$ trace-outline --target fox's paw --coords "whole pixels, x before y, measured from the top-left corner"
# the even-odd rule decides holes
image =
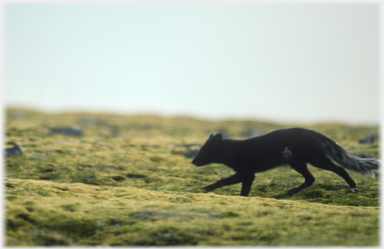
[[[300,190],[297,188],[293,188],[287,191],[288,196],[289,195],[292,196],[298,192]]]
[[[212,189],[211,190],[210,185],[205,185],[202,187],[205,191],[209,192],[213,190]]]
[[[355,189],[354,191],[350,186],[344,185],[340,185],[336,187],[341,188],[350,188],[350,191],[348,192],[355,193]]]

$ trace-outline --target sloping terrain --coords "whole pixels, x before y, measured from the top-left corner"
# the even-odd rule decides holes
[[[166,118],[146,115],[127,116],[107,114],[78,113],[45,114],[34,111],[18,109],[6,109],[5,146],[8,150],[17,144],[25,155],[10,155],[5,160],[5,242],[7,246],[46,245],[276,245],[337,245],[374,246],[379,244],[379,180],[351,173],[357,184],[357,189],[342,188],[346,183],[336,174],[309,166],[316,180],[313,186],[292,196],[285,195],[286,191],[301,184],[304,180],[301,175],[288,167],[280,167],[257,175],[249,197],[239,197],[241,184],[221,188],[207,194],[201,187],[233,174],[232,170],[222,165],[216,164],[198,168],[190,164],[193,154],[206,139],[211,131],[224,132],[231,138],[241,139],[283,128],[298,126],[316,130],[335,140],[350,152],[378,157],[379,147],[377,139],[373,143],[359,144],[360,140],[371,134],[378,138],[378,127],[354,127],[338,124],[288,125],[242,120],[212,122],[183,117]]]

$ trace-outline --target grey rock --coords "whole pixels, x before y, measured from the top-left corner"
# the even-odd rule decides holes
[[[359,143],[362,144],[373,144],[375,140],[375,135],[373,134],[369,134],[366,138],[359,140]]]
[[[195,158],[199,152],[199,150],[197,149],[195,150],[191,150],[184,152],[184,153],[183,155],[187,158]]]
[[[82,136],[83,134],[83,132],[81,128],[76,126],[73,126],[69,127],[63,127],[49,128],[50,132],[52,135],[61,134],[69,136]]]
[[[5,150],[5,157],[7,157],[13,155],[24,155],[24,154],[21,149],[17,144],[13,144],[15,145],[11,148]]]

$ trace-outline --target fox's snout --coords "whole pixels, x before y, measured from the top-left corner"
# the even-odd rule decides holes
[[[192,164],[194,164],[196,166],[202,166],[201,163],[200,165],[197,159],[198,158],[196,158],[192,160]]]
[[[198,166],[202,166],[208,164],[203,161],[201,157],[200,158],[198,154],[192,161],[192,165],[193,163],[194,165],[200,167]]]

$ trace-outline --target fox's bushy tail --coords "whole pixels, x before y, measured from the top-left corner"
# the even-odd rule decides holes
[[[373,158],[363,158],[353,155],[349,153],[342,147],[335,142],[331,140],[331,141],[322,142],[323,148],[327,157],[334,163],[342,167],[359,173],[363,175],[367,175],[373,177],[378,173],[379,168],[380,164],[380,160]]]

